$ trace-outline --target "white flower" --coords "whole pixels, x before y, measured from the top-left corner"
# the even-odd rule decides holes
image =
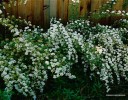
[[[22,42],[25,40],[23,38],[19,38],[19,41]]]
[[[2,14],[2,10],[0,10],[0,14]]]
[[[19,19],[21,19],[21,16],[19,16]]]
[[[6,45],[3,47],[6,49],[10,48]]]
[[[123,13],[125,13],[124,9],[122,12]]]
[[[49,65],[49,61],[45,61],[45,64],[48,65]]]
[[[57,62],[57,59],[54,59],[54,62]]]
[[[108,12],[110,12],[110,10],[105,10]]]
[[[51,53],[51,55],[55,55],[55,53]]]
[[[27,43],[24,45],[27,47],[30,45]]]
[[[8,74],[4,76],[5,81],[6,79],[9,80],[10,78],[10,76]]]
[[[79,0],[72,0],[73,3],[79,3]]]
[[[26,50],[25,55],[28,55],[28,51],[27,52]]]
[[[16,32],[15,32],[13,36],[18,36],[20,32],[18,31]]]
[[[44,79],[48,79],[48,76],[46,75],[45,74]],[[44,82],[44,84],[45,84],[45,83]]]
[[[60,76],[63,76],[63,73],[60,73]]]
[[[96,48],[96,49],[99,54],[101,54],[103,50],[102,46],[98,47],[97,45]]]
[[[112,14],[116,12],[114,10],[110,12],[112,13]]]
[[[25,0],[24,3],[24,5],[26,5],[28,0]]]
[[[53,75],[53,78],[57,78],[57,76],[55,75]]]
[[[51,70],[51,68],[52,67],[48,66],[48,69]]]
[[[7,76],[7,72],[3,71],[1,75],[3,78],[6,74]]]
[[[118,14],[121,14],[122,12],[120,10],[116,13]]]
[[[26,28],[25,26],[25,30],[29,29],[28,25]]]

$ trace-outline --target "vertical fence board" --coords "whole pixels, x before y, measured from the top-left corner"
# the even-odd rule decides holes
[[[57,0],[57,18],[59,18],[63,19],[63,7],[64,3],[63,5],[63,0]]]
[[[28,0],[26,4],[20,4],[20,0],[16,0],[17,2],[15,6],[14,4],[15,0],[12,0],[11,7],[9,7],[9,4],[5,3],[6,11],[12,15],[14,14],[16,17],[20,16],[25,19],[32,21],[33,25],[34,24],[40,25],[45,27],[49,26],[49,22],[51,17],[54,17],[61,18],[63,22],[69,21],[68,20],[70,13],[71,13],[69,9],[71,1],[72,0]],[[89,16],[91,11],[92,12],[99,10],[100,7],[109,0],[80,0],[80,5],[79,3],[78,8],[79,16],[77,17],[85,17],[85,15]],[[122,5],[123,7],[124,0],[118,0],[116,6],[115,4],[113,10],[123,10]],[[42,7],[46,5],[49,5],[50,7],[46,9],[43,8],[45,7]],[[125,10],[128,11],[128,8]]]
[[[5,9],[6,7],[6,12],[10,14],[11,12],[10,8],[8,3],[4,3]]]
[[[99,9],[102,4],[102,0],[91,0],[91,11],[93,12],[99,10]]]
[[[24,10],[23,6],[19,0],[18,1],[18,16],[22,17],[23,19],[24,17],[24,15],[23,8]]]
[[[123,8],[123,6],[124,0],[117,0],[117,3],[115,4],[113,9],[116,10],[122,10]]]
[[[35,12],[34,3],[35,0],[31,0],[31,21],[34,25],[35,24],[34,17],[35,16],[34,13]]]
[[[85,15],[89,15],[89,13],[91,10],[91,0],[80,0],[80,9],[79,7],[80,12],[78,13],[80,13],[80,17],[85,17]]]
[[[64,22],[67,22],[68,20],[68,10],[69,6],[68,8],[69,4],[69,0],[64,0],[64,17],[63,15],[64,19],[63,17]]]
[[[42,0],[38,0],[38,3],[36,0],[32,0],[33,4],[32,2],[32,6],[33,12],[32,10],[33,14],[32,12],[33,17],[32,15],[34,22],[34,24],[39,25],[37,24],[42,25],[43,25],[44,20],[43,9],[44,1]]]
[[[68,19],[70,19],[71,13],[71,8],[72,0],[69,0],[68,10],[69,8],[68,13]]]
[[[46,9],[44,9],[44,28],[48,28],[49,27],[50,15],[50,4],[49,6],[50,1],[48,0],[44,0],[44,6],[48,6],[48,8]]]
[[[108,0],[102,0],[102,4],[108,3],[106,2],[110,0]]]
[[[11,4],[11,9],[10,7],[11,13],[11,14],[16,16],[17,18],[18,14],[18,2],[13,0]]]
[[[25,19],[30,19],[31,15],[31,11],[32,13],[31,8],[31,0],[29,0],[25,3],[27,4],[22,4],[22,2],[18,1],[18,16],[19,16]]]
[[[57,15],[56,11],[57,13],[57,0],[50,0],[50,19],[52,17],[56,17]]]

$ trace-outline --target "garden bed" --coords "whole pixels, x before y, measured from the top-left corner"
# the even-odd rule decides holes
[[[10,99],[14,100],[18,99],[23,100],[35,99],[40,100],[75,100],[98,99],[112,99],[109,95],[124,95],[124,97],[118,97],[119,98],[123,99],[128,96],[128,91],[127,87],[128,81],[128,25],[127,12],[124,18],[120,18],[110,23],[110,25],[102,23],[97,23],[89,19],[86,20],[78,19],[71,20],[67,25],[63,25],[60,21],[51,18],[50,27],[46,32],[41,27],[33,25],[29,22],[25,20],[17,19],[13,16],[9,16],[5,17],[1,12],[0,17],[0,74],[1,74],[0,81],[0,100]],[[100,22],[105,22],[103,20]],[[117,97],[112,97],[114,98],[116,99]]]

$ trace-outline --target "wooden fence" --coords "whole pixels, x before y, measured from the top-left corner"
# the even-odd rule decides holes
[[[21,16],[21,17],[31,21],[33,24],[40,25],[45,27],[48,26],[50,18],[53,17],[61,18],[65,23],[67,21],[69,17],[69,13],[70,7],[69,7],[71,4],[71,0],[27,0],[27,2],[26,4],[22,4],[17,0],[17,2],[13,1],[13,2],[9,4],[5,3],[6,11],[12,15],[15,15],[17,17]],[[83,16],[84,15],[91,11],[92,12],[99,9],[102,5],[108,1],[110,0],[80,0],[80,4],[77,6],[79,6],[77,10],[78,10],[79,16]],[[118,0],[117,4],[114,6],[114,10],[121,10],[123,9],[122,6],[124,2],[124,0]],[[128,9],[127,10],[128,12]]]

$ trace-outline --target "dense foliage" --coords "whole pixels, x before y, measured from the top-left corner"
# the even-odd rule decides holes
[[[51,100],[55,99],[60,100],[81,100],[99,98],[104,98],[107,93],[111,93],[113,85],[118,86],[124,82],[128,82],[128,25],[127,12],[124,12],[124,16],[126,16],[126,18],[114,21],[111,26],[98,24],[88,20],[75,20],[71,21],[65,26],[59,21],[55,19],[51,19],[50,28],[45,32],[38,26],[33,26],[30,22],[24,21],[26,20],[17,19],[13,16],[5,17],[3,13],[4,9],[0,10],[0,73],[1,77],[0,78],[1,83],[0,86],[0,98],[10,100],[11,96],[16,99],[16,95],[21,96],[31,97],[34,99],[38,98]],[[123,93],[128,91],[128,90],[117,90]]]

